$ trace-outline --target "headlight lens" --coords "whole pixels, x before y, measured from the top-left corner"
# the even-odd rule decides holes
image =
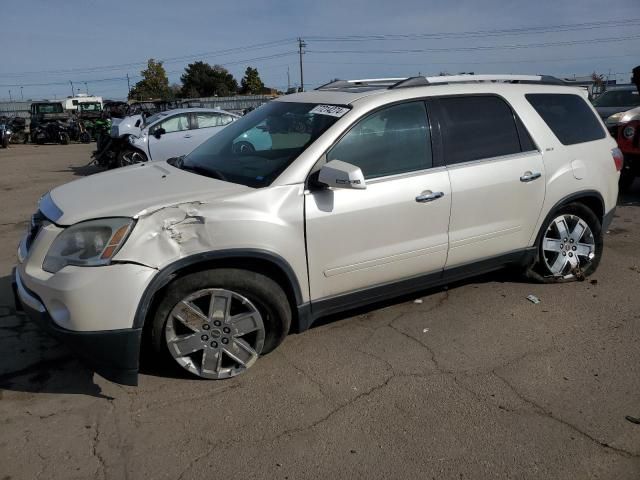
[[[67,265],[84,266],[99,266],[108,264],[126,240],[135,222],[129,218],[106,218],[103,219],[81,222],[66,229],[58,236],[50,248],[43,262],[43,270],[54,274]]]
[[[635,128],[631,126],[628,126],[624,128],[623,132],[623,136],[627,139],[632,139],[634,136],[635,132]]]

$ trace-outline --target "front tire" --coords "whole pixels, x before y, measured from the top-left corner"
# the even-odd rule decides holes
[[[527,270],[527,274],[530,278],[547,283],[578,280],[582,280],[595,272],[600,262],[603,249],[603,239],[601,223],[597,216],[585,205],[578,203],[572,203],[560,208],[546,219],[537,241],[537,258],[535,264]]]
[[[148,160],[147,156],[143,152],[136,150],[129,149],[119,153],[116,160],[117,164],[117,167],[121,167],[133,165],[139,163],[147,162]]]
[[[179,278],[169,285],[155,313],[150,333],[152,346],[156,353],[171,359],[187,371],[199,377],[209,379],[220,379],[234,377],[244,372],[254,364],[259,355],[264,355],[277,347],[287,335],[291,322],[291,311],[286,294],[275,281],[259,273],[237,269],[216,269],[190,274]]]

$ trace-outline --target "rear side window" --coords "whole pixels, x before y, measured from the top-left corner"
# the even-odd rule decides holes
[[[606,134],[598,119],[582,97],[572,94],[528,94],[524,96],[553,132],[560,142],[565,145],[572,145],[602,139]]]
[[[448,164],[453,164],[513,154],[533,149],[533,145],[524,128],[523,132],[526,136],[526,145],[521,146],[518,130],[513,112],[508,104],[500,98],[493,96],[470,96],[461,97],[442,98],[438,100],[440,108],[440,119],[445,161]]]
[[[432,160],[430,136],[425,104],[421,102],[411,102],[388,107],[370,115],[356,124],[327,154],[327,160],[341,160],[360,167],[366,179],[370,179],[421,170],[432,167]]]

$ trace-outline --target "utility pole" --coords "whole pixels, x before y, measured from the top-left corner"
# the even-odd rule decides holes
[[[11,90],[9,90],[9,95],[10,103],[12,101]]]
[[[290,73],[289,66],[287,66],[287,93],[289,92],[290,88]]]
[[[71,86],[72,97],[76,96],[75,95],[75,93],[72,81],[70,80],[69,82]]]
[[[21,100],[24,101],[23,91],[23,87],[21,85],[20,89],[21,95]]]
[[[298,38],[299,55],[300,73],[300,91],[304,91],[303,69],[302,55],[305,53],[304,48],[306,47],[306,43],[301,39],[303,38]]]
[[[87,82],[84,82],[86,92],[87,96],[89,94],[88,90],[88,87]]]
[[[130,94],[130,89],[131,91],[130,84],[130,80],[128,72],[126,76],[127,80],[128,90],[129,96]]]

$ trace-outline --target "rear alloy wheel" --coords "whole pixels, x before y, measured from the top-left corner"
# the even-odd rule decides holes
[[[163,295],[154,318],[151,332],[151,339],[154,349],[174,361],[184,369],[199,377],[207,379],[222,379],[234,377],[244,372],[254,365],[259,356],[267,353],[279,345],[288,332],[291,321],[291,310],[286,295],[278,284],[268,277],[254,272],[235,269],[217,269],[190,274],[175,280]]]
[[[594,272],[598,265],[601,257],[603,247],[601,226],[595,214],[583,204],[569,204],[557,212],[551,217],[541,235],[539,242],[539,260],[529,272],[534,278],[545,281],[562,281],[582,279]]]

